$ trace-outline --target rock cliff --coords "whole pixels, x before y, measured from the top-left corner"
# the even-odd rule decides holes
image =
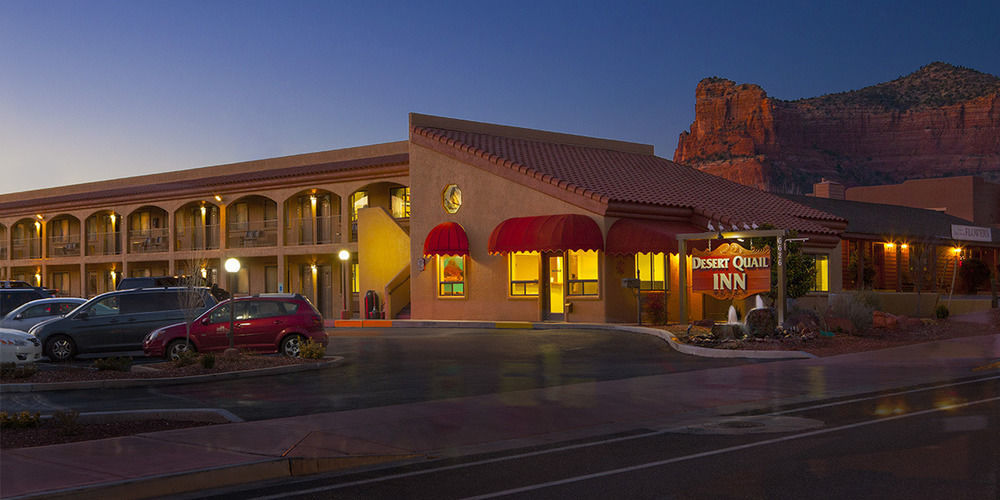
[[[852,186],[902,182],[907,179],[975,174],[995,181],[1000,180],[1000,78],[980,72],[943,63],[933,63],[896,80],[853,91],[788,102],[769,97],[760,86],[707,77],[696,88],[696,117],[689,130],[681,134],[673,160],[745,184],[776,192],[810,192],[812,184],[825,177]]]

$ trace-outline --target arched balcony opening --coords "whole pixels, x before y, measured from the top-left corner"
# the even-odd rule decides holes
[[[64,214],[55,217],[47,222],[47,257],[60,257],[79,256],[81,251],[80,238],[80,220],[72,215]]]
[[[220,211],[218,206],[205,201],[195,201],[187,204],[175,211],[175,251],[215,250],[219,248],[219,233]]]
[[[85,220],[86,255],[90,256],[99,255],[116,255],[121,254],[121,237],[122,226],[124,222],[122,216],[114,211],[107,210],[94,213]]]
[[[34,259],[42,257],[41,246],[42,222],[40,219],[25,218],[18,221],[12,226],[11,235],[11,258],[15,260],[20,259]]]
[[[285,219],[284,223],[285,237],[284,241],[286,245],[309,245],[339,243],[341,239],[340,209],[341,201],[340,197],[328,191],[311,189],[296,194],[287,199],[284,206]]]
[[[278,225],[277,214],[277,203],[269,198],[257,195],[251,195],[236,200],[226,206],[227,224],[227,248],[243,248],[276,246]]]
[[[351,228],[351,241],[357,241],[357,222],[358,212],[361,208],[374,207],[380,207],[386,210],[407,233],[409,232],[410,204],[410,188],[401,184],[389,182],[381,182],[367,185],[356,191],[350,195],[348,205]]]
[[[168,213],[161,208],[153,206],[143,206],[132,212],[128,218],[128,253],[133,254],[168,252],[169,246]]]

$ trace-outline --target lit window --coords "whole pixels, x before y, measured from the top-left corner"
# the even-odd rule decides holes
[[[355,257],[351,265],[351,291],[354,293],[359,293],[360,290],[359,285],[358,277],[359,265]]]
[[[392,210],[392,217],[396,219],[404,219],[410,217],[410,187],[397,187],[390,190]]]
[[[827,255],[815,255],[815,277],[813,291],[829,291],[829,259]]]
[[[350,198],[350,217],[352,222],[357,221],[358,216],[358,212],[360,209],[368,207],[368,193],[363,189],[352,194]]]
[[[465,256],[438,256],[437,261],[439,289],[439,296],[444,297],[460,297],[465,295]]]
[[[568,290],[567,295],[576,296],[592,296],[599,295],[599,291],[598,252],[593,250],[588,251],[568,251],[568,266],[567,270],[568,274]]]
[[[508,255],[509,265],[510,291],[510,296],[539,296],[539,279],[540,257],[539,253],[535,252],[514,252]]]
[[[640,280],[640,290],[659,291],[663,291],[667,289],[667,271],[665,254],[661,253],[638,253],[636,256],[636,278]]]

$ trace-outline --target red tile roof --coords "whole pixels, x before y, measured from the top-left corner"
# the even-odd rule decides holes
[[[713,220],[726,222],[728,231],[732,224],[770,223],[779,228],[826,234],[838,233],[821,222],[843,225],[844,219],[766,192],[730,181],[653,155],[479,133],[429,127],[413,126],[413,133],[524,174],[527,178],[561,187],[568,191],[608,204],[616,202],[690,208],[696,213]]]

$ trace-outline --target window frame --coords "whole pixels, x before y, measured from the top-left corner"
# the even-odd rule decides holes
[[[466,298],[468,295],[468,258],[464,255],[459,256],[451,255],[436,255],[435,260],[437,287],[437,298],[442,299]],[[462,263],[462,281],[444,281],[443,271],[442,258],[460,258]],[[454,291],[454,288],[459,283],[462,288],[462,293],[455,293],[447,294],[443,293],[445,285],[450,285]]]
[[[565,297],[586,298],[596,298],[601,296],[601,287],[600,283],[601,279],[601,252],[596,250],[582,251],[571,251],[564,252],[564,258],[566,263],[564,272],[565,274]],[[591,251],[595,253],[596,261],[597,279],[590,278],[584,279],[579,278],[571,279],[570,266],[570,254],[586,254]],[[596,290],[592,293],[586,293],[588,284],[595,284]],[[573,293],[574,285],[579,284],[583,293]],[[579,263],[579,256],[577,260]]]
[[[507,256],[508,284],[507,291],[509,298],[536,298],[541,296],[541,264],[542,254],[539,252],[509,252]],[[532,255],[536,260],[536,279],[532,280],[513,280],[514,270],[514,257],[518,255]],[[527,293],[527,286],[531,284],[535,284],[538,290],[534,293]],[[521,285],[523,293],[515,293],[515,285]]]
[[[669,264],[670,254],[667,252],[639,252],[634,255],[634,277],[640,280],[640,292],[666,292],[670,291],[670,262]],[[663,267],[663,288],[654,288],[653,284],[657,281],[652,279],[644,280],[639,276],[639,259],[642,254],[648,255],[650,267],[655,278],[655,268],[653,264],[658,255],[660,256],[660,262]],[[644,283],[649,283],[648,287],[644,287]]]
[[[812,286],[810,292],[823,293],[828,293],[830,290],[830,257],[826,254],[810,254],[814,261]],[[825,262],[823,268],[825,271],[825,289],[821,289],[819,286],[821,273],[819,264],[821,260]]]

